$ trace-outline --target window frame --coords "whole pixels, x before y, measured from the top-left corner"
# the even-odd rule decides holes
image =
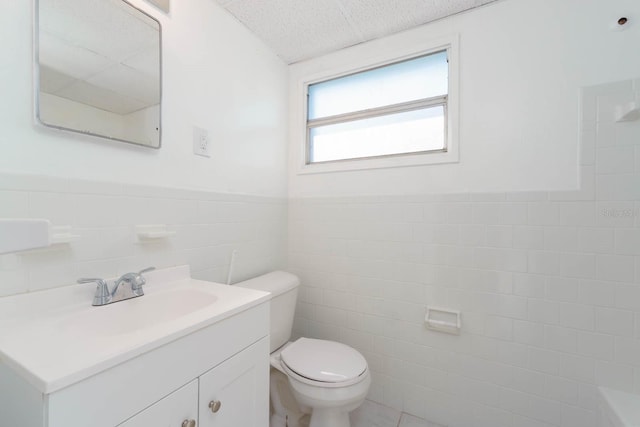
[[[394,56],[382,53],[364,60],[351,60],[344,62],[342,66],[332,68],[297,80],[296,103],[301,116],[295,125],[298,142],[294,145],[298,174],[306,174],[427,165],[434,164],[454,163],[459,161],[458,136],[458,83],[459,67],[458,63],[459,35],[454,35],[431,41],[427,46],[422,42],[420,47],[411,46],[393,50]],[[321,119],[308,120],[308,87],[314,84],[382,67],[436,53],[446,51],[448,59],[448,93],[444,96],[440,96],[362,111],[352,112]],[[348,117],[355,119],[358,115],[362,118],[377,117],[396,112],[409,111],[410,104],[414,104],[412,110],[421,109],[430,106],[443,105],[445,117],[445,134],[444,149],[337,160],[309,163],[310,151],[310,132],[312,127],[309,123],[328,125],[332,121]],[[435,101],[445,99],[444,103]]]

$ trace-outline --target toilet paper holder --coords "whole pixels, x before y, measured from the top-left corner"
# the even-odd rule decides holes
[[[425,323],[428,329],[453,334],[459,334],[461,329],[461,311],[446,308],[427,306],[425,318]]]

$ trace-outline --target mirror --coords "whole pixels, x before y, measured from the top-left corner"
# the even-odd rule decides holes
[[[161,142],[161,33],[160,22],[123,0],[36,0],[36,114],[39,121],[46,126],[159,149]]]

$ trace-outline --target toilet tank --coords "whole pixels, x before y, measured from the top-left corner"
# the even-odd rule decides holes
[[[293,320],[295,311],[298,289],[300,282],[298,277],[292,274],[282,271],[276,271],[248,280],[233,285],[237,286],[269,292],[272,294],[270,302],[270,352],[274,351],[289,341],[292,331]]]

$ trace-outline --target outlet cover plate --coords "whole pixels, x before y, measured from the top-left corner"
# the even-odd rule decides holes
[[[211,143],[209,139],[208,132],[207,130],[194,126],[193,131],[193,154],[206,157],[211,157]]]

